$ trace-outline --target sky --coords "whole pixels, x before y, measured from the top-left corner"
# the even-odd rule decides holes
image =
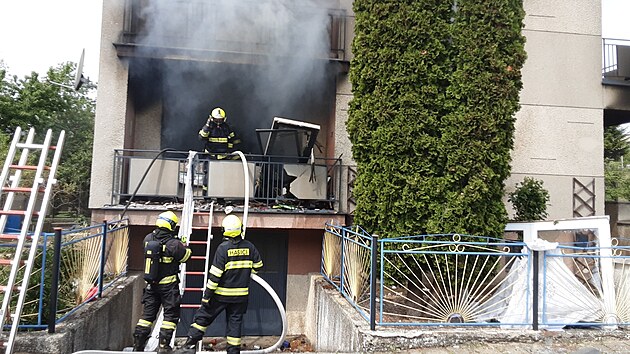
[[[98,76],[98,62],[99,58],[102,0],[0,0],[0,58],[8,67],[9,74],[22,77],[34,71],[44,75],[50,67],[54,67],[61,63],[70,62],[78,63],[83,49],[85,49],[84,70],[84,76],[96,83]]]
[[[22,77],[33,71],[43,74],[51,67],[69,61],[78,63],[82,50],[85,48],[84,75],[94,82],[98,81],[98,63],[99,55],[102,0],[0,0],[0,58],[8,67],[10,74]],[[627,23],[627,18],[630,13],[630,0],[602,0],[602,38],[630,39],[630,27]]]

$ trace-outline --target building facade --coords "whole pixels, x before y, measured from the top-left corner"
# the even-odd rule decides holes
[[[124,214],[132,223],[130,269],[140,269],[140,240],[152,227],[155,217],[162,209],[176,208],[181,197],[181,155],[171,157],[179,162],[165,163],[151,179],[141,201],[165,194],[154,185],[159,178],[173,173],[170,197],[128,207],[140,168],[161,150],[183,151],[203,149],[196,135],[213,107],[223,107],[229,122],[244,141],[240,150],[253,156],[258,177],[268,171],[269,130],[276,116],[318,126],[319,132],[311,150],[313,158],[332,160],[319,165],[322,175],[316,184],[326,192],[297,199],[324,202],[288,205],[278,198],[282,193],[265,197],[265,202],[250,208],[247,234],[259,247],[268,266],[262,278],[270,279],[287,307],[290,334],[304,333],[304,312],[307,301],[310,275],[319,272],[323,227],[327,221],[344,225],[351,222],[353,163],[350,143],[345,128],[352,93],[348,75],[354,19],[351,0],[314,0],[296,5],[288,0],[248,1],[194,0],[163,3],[147,0],[112,0],[103,2],[101,45],[90,201],[93,220],[114,219]],[[603,126],[628,121],[624,86],[602,84],[601,4],[588,0],[524,1],[527,60],[523,69],[521,108],[517,114],[515,144],[512,159],[512,175],[506,182],[507,193],[527,176],[542,180],[551,197],[548,211],[550,219],[604,214]],[[221,217],[220,206],[211,219],[206,210],[196,215],[194,237],[203,237],[210,223],[218,236]],[[302,172],[288,172],[297,180],[307,175],[310,188],[318,169],[305,167],[302,159],[293,165]],[[251,334],[261,334],[261,327],[246,329]],[[259,188],[260,179],[255,176],[253,186]],[[237,180],[227,176],[226,186]],[[144,163],[133,162],[142,156]]]

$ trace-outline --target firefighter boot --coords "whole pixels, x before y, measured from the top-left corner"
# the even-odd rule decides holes
[[[137,352],[141,352],[144,351],[144,350],[148,337],[147,335],[138,334],[134,334],[133,336],[134,338],[133,351]]]
[[[159,339],[159,345],[157,351],[158,354],[171,354],[172,352],[172,348],[170,345],[171,338],[161,337]]]
[[[194,340],[193,338],[189,336],[186,341],[178,350],[173,353],[176,354],[192,354],[196,353],[196,349],[198,340]]]

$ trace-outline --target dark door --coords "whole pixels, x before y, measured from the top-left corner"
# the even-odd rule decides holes
[[[256,246],[260,253],[264,264],[263,269],[257,274],[262,278],[273,288],[284,305],[286,305],[286,290],[287,268],[288,240],[286,231],[248,229],[246,237]],[[282,322],[276,304],[264,288],[252,281],[250,291],[248,309],[243,321],[243,336],[251,336],[280,335],[282,330]],[[181,317],[176,334],[178,336],[185,336],[192,322],[196,309],[188,309],[182,308]],[[207,329],[206,336],[218,337],[225,336],[226,318],[222,313]],[[197,292],[184,293],[183,303],[200,304],[201,294]],[[221,241],[220,229],[213,230],[214,237],[211,247],[211,259],[213,258],[214,252]],[[187,277],[187,287],[202,287],[203,277]],[[188,270],[202,270],[204,261],[195,261],[188,264]],[[192,234],[191,240],[201,240],[207,237],[205,232],[197,231]],[[193,255],[201,255],[204,250],[193,248]]]

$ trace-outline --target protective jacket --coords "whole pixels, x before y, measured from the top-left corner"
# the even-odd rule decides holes
[[[191,249],[187,247],[176,237],[176,232],[160,227],[145,236],[143,244],[145,248],[149,241],[156,240],[161,243],[161,254],[158,271],[158,281],[154,283],[148,283],[143,292],[142,300],[143,312],[135,328],[134,337],[143,349],[152,327],[157,317],[160,307],[163,307],[164,315],[160,330],[160,344],[169,343],[175,330],[180,317],[181,296],[179,290],[179,265],[188,261],[191,255]]]
[[[161,243],[162,249],[158,272],[159,284],[168,284],[178,281],[179,265],[188,261],[192,252],[190,248],[186,247],[176,236],[175,232],[167,230],[163,228],[158,228],[144,237],[143,245],[145,245],[151,240],[155,240]]]
[[[249,293],[250,276],[252,271],[260,270],[263,265],[262,260],[258,251],[254,245],[240,236],[235,237],[226,237],[222,243],[217,248],[213,262],[209,272],[208,280],[202,301],[206,303],[212,298],[217,301],[230,303],[243,302],[247,302]]]
[[[205,143],[205,153],[218,154],[215,158],[220,159],[226,158],[226,156],[220,154],[233,152],[236,146],[240,143],[240,139],[236,135],[227,123],[218,124],[214,122],[209,122],[208,124],[204,125],[199,132],[199,136]]]

